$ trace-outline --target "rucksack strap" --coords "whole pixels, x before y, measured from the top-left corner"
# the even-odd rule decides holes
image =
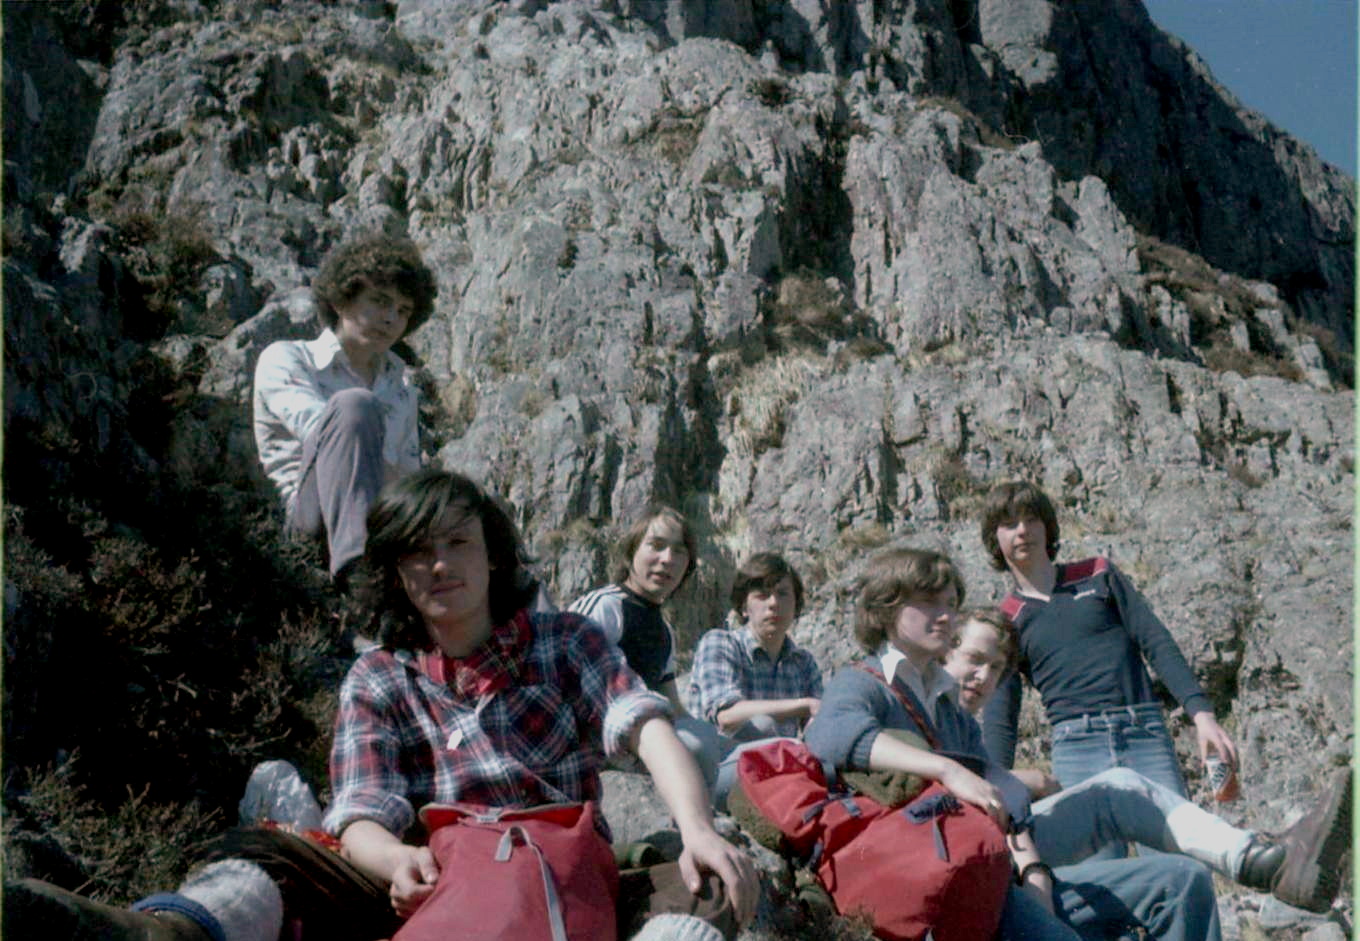
[[[909,696],[897,687],[895,683],[887,680],[881,671],[863,661],[858,661],[855,666],[874,677],[894,694],[912,719],[918,726],[927,742],[933,750],[937,751],[941,750],[941,742],[932,724],[926,718]]]

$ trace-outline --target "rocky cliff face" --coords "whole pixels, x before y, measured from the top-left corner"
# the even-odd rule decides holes
[[[438,313],[408,344],[428,390],[428,440],[435,459],[481,477],[511,500],[559,598],[600,582],[611,529],[656,497],[680,505],[704,535],[700,575],[674,612],[685,639],[717,623],[734,561],[757,548],[787,552],[813,588],[800,633],[828,669],[846,660],[854,580],[871,549],[893,542],[943,547],[965,566],[972,601],[997,597],[1004,585],[986,566],[972,514],[988,482],[1035,477],[1061,502],[1065,554],[1107,553],[1135,577],[1178,638],[1245,754],[1245,822],[1270,828],[1290,821],[1325,766],[1350,755],[1353,182],[1232,99],[1190,50],[1154,27],[1137,1],[1072,5],[1042,0],[566,0],[265,3],[183,0],[123,12],[92,2],[58,16],[38,5],[5,6],[6,473],[16,474],[17,444],[61,429],[116,453],[109,473],[263,492],[249,435],[249,371],[265,343],[316,332],[304,286],[324,250],[359,227],[410,233],[440,278]],[[164,382],[158,433],[132,430],[148,413],[135,397],[151,368]],[[20,471],[10,501],[41,484]]]

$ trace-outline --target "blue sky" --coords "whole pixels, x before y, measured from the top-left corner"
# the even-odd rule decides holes
[[[1355,0],[1144,0],[1153,21],[1194,48],[1220,82],[1242,102],[1266,116],[1272,123],[1311,144],[1321,156],[1354,177],[1356,173],[1357,5]]]

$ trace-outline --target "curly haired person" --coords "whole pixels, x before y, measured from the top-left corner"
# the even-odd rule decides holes
[[[363,553],[366,511],[382,485],[420,468],[421,455],[417,420],[418,394],[409,369],[391,348],[430,318],[437,291],[435,278],[411,240],[370,232],[341,243],[324,258],[311,287],[323,330],[315,340],[273,342],[262,352],[255,370],[253,398],[254,435],[263,469],[280,494],[289,530],[306,535],[325,535],[331,572],[335,577]]]

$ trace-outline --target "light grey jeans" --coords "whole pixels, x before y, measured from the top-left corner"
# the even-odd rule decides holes
[[[340,391],[330,398],[316,427],[303,443],[300,483],[288,512],[288,528],[310,536],[324,532],[328,543],[330,573],[334,575],[349,562],[363,554],[366,538],[366,516],[370,504],[384,483],[383,441],[384,423],[381,404],[369,389],[353,388]]]
[[[1131,769],[1113,768],[1033,804],[1033,835],[1039,855],[1053,867],[1079,863],[1110,842],[1133,842],[1166,852],[1182,854],[1203,863],[1222,875],[1235,880],[1253,833],[1235,827]]]

